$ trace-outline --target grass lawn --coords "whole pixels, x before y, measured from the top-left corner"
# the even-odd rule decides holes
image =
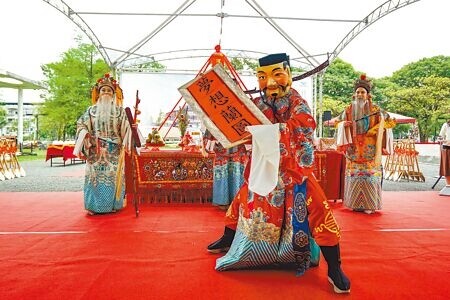
[[[26,149],[23,153],[23,154],[19,156],[19,154],[17,157],[19,162],[29,161],[38,160],[45,160],[46,156],[46,150],[33,149],[33,154],[30,155],[29,149]]]

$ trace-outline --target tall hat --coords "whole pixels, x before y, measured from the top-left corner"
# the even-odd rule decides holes
[[[355,91],[360,87],[366,89],[367,93],[370,93],[372,85],[370,81],[366,78],[366,74],[361,74],[359,79],[356,80],[354,86],[354,91]]]
[[[271,54],[266,56],[259,59],[259,64],[261,67],[275,64],[283,62],[287,62],[288,65],[290,65],[290,63],[289,56],[285,53],[279,53],[275,54]]]
[[[96,83],[92,88],[91,93],[92,103],[95,104],[98,100],[99,95],[101,87],[106,86],[110,87],[115,95],[116,101],[116,105],[122,106],[123,100],[123,94],[122,90],[116,80],[108,73],[106,73],[103,77],[98,79]]]

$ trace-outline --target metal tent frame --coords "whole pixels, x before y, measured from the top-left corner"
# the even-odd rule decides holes
[[[365,16],[353,18],[336,17],[330,18],[299,17],[290,15],[276,16],[266,10],[268,0],[215,1],[189,0],[168,1],[152,6],[143,5],[138,11],[126,11],[126,4],[119,12],[112,1],[94,1],[98,9],[92,8],[92,2],[88,5],[72,0],[42,0],[63,14],[81,29],[96,47],[113,72],[117,73],[139,71],[139,66],[151,62],[165,62],[198,59],[204,60],[208,58],[214,45],[221,45],[223,53],[231,59],[235,57],[256,59],[271,52],[256,44],[253,49],[228,46],[225,41],[226,37],[224,33],[229,25],[228,20],[240,21],[244,19],[250,20],[249,27],[258,21],[263,21],[265,30],[272,30],[286,46],[291,57],[291,62],[296,63],[302,70],[309,71],[318,67],[322,62],[328,60],[330,64],[358,35],[380,19],[397,10],[420,0],[389,0],[381,3],[382,0],[372,0],[378,6]],[[201,42],[194,42],[192,48],[172,49],[157,46],[165,40],[157,40],[163,35],[173,35],[182,42],[186,40],[185,34],[180,32],[181,28],[189,26],[191,19],[209,18],[211,26],[218,25],[217,31],[218,42],[210,42],[210,47],[194,47]],[[338,24],[345,24],[343,37],[335,46],[331,45],[321,49],[311,49],[299,42],[303,37],[294,36],[295,27],[299,22],[313,24],[308,29],[314,33],[319,24],[327,23],[334,27]],[[118,25],[136,22],[137,26],[130,28],[121,37],[127,36],[127,42],[119,45],[115,39],[107,39],[104,30],[100,30],[106,23],[96,23],[100,20],[116,20]],[[314,116],[322,125],[322,92],[323,70],[313,75],[313,108]],[[177,22],[182,24],[178,31],[172,32],[168,29]],[[286,1],[285,7],[296,6],[300,1]],[[194,27],[192,39],[209,39],[204,36],[199,37]],[[166,11],[154,12],[164,5]],[[210,10],[201,10],[202,6],[211,6]],[[321,124],[317,135],[322,136]],[[237,31],[249,29],[241,26]],[[250,41],[259,37],[249,36]],[[357,8],[364,8],[365,2]],[[228,35],[228,42],[233,39]],[[357,10],[354,6],[348,9]],[[140,32],[133,36],[134,31]],[[202,28],[206,33],[207,28]],[[286,14],[290,11],[285,9]],[[234,32],[236,36],[240,33]]]
[[[18,100],[17,98],[18,106],[18,126],[17,141],[19,145],[20,149],[22,149],[23,141],[23,89],[47,89],[46,85],[40,82],[32,80],[8,71],[0,69],[0,88],[6,88],[17,89],[18,93]]]

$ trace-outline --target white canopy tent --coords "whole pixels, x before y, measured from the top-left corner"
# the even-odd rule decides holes
[[[35,89],[33,90],[41,89],[46,89],[46,87],[43,83],[33,80],[24,77],[5,70],[0,69],[0,88],[7,88],[16,89],[18,92],[18,100],[17,98],[18,106],[18,126],[17,141],[21,149],[23,142],[23,89]]]
[[[73,0],[33,0],[35,7],[37,1],[50,8],[55,8],[54,12],[70,19],[96,46],[108,64],[121,78],[123,74],[143,74],[138,69],[141,64],[156,61],[166,66],[166,72],[194,74],[202,67],[209,56],[213,53],[215,45],[220,45],[224,54],[229,58],[235,57],[256,59],[270,53],[284,52],[289,53],[293,67],[300,67],[306,71],[313,69],[329,58],[329,63],[341,54],[348,45],[359,38],[361,33],[383,17],[391,20],[407,14],[409,7],[426,6],[438,6],[440,2],[436,0],[368,0],[364,1],[356,0],[337,1],[321,0],[310,1],[304,0],[286,0],[282,1],[262,0],[181,0],[151,1],[131,0],[127,1],[111,0],[107,1]],[[319,107],[317,116],[321,125],[321,72],[311,77],[311,102],[314,108]],[[418,20],[405,17],[392,28],[392,33],[408,30],[408,22],[415,25]],[[125,97],[132,104],[135,92],[124,87]],[[382,48],[394,50],[389,44]],[[397,13],[400,8],[406,13]]]
[[[125,5],[114,1],[44,0],[64,14],[80,27],[97,47],[109,66],[120,74],[129,71],[137,71],[142,64],[155,61],[167,66],[167,70],[182,71],[198,71],[212,53],[216,44],[222,46],[222,52],[230,58],[257,58],[270,53],[285,52],[291,56],[291,64],[307,71],[315,69],[323,62],[331,62],[356,36],[381,18],[399,9],[420,0],[367,0],[363,4],[359,1],[315,1],[307,5],[297,0],[284,2],[274,6],[271,0],[212,1],[205,0],[158,1],[156,6],[152,1],[127,1]],[[313,78],[313,112],[319,107],[318,118],[321,125],[322,81],[321,71]],[[341,15],[335,15],[337,4],[340,8]],[[317,134],[322,135],[322,126]],[[342,11],[342,6],[348,7]]]
[[[306,70],[316,67],[328,57],[332,60],[360,33],[383,17],[418,0],[367,0],[362,3],[356,0],[340,1],[328,1],[320,0],[312,1],[286,0],[276,5],[270,0],[195,0],[147,1],[131,0],[126,2],[113,0],[105,1],[73,0],[43,0],[57,9],[80,27],[98,48],[108,64],[114,69],[132,69],[140,64],[151,61],[158,61],[174,70],[192,70],[197,71],[210,55],[216,44],[220,44],[224,53],[229,57],[257,58],[268,53],[286,52],[291,55],[292,63]]]

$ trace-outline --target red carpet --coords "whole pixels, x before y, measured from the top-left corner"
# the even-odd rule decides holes
[[[201,205],[141,206],[141,215],[135,219],[133,207],[112,215],[88,217],[83,211],[82,192],[46,193],[0,193],[1,216],[0,223],[0,299],[339,299],[446,299],[450,292],[448,281],[450,274],[450,222],[447,215],[450,210],[450,198],[438,196],[438,192],[383,192],[384,210],[374,215],[355,213],[343,208],[341,203],[332,204],[343,233],[341,244],[343,267],[352,282],[351,295],[335,295],[326,279],[326,263],[322,259],[320,267],[309,270],[303,277],[296,277],[293,270],[272,269],[218,272],[214,270],[216,256],[205,252],[206,245],[220,236],[223,228],[223,212],[207,204]]]

